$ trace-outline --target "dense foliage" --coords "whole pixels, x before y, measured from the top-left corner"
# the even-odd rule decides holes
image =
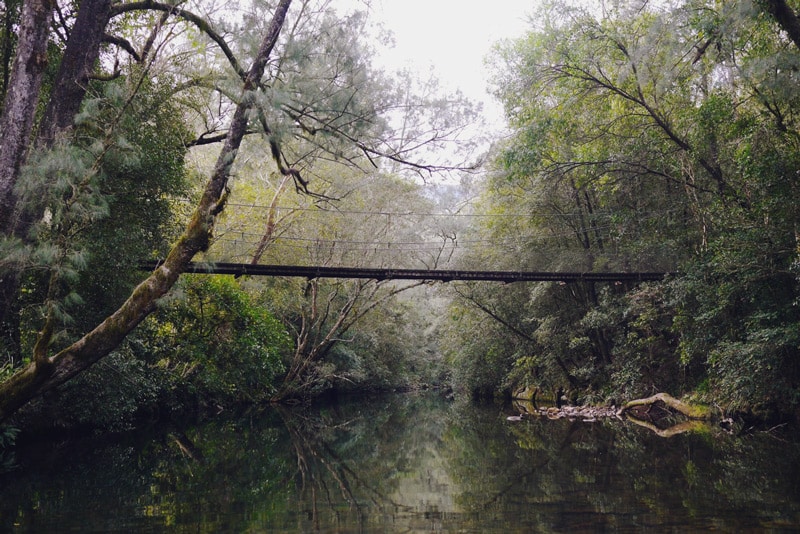
[[[242,278],[242,285],[283,322],[293,339],[294,349],[288,358],[276,398],[312,396],[328,390],[367,390],[418,387],[441,383],[440,359],[425,330],[434,313],[424,299],[425,290],[420,283],[367,280]],[[418,267],[427,263],[434,267],[443,245],[431,242],[439,228],[433,221],[427,220],[425,213],[434,211],[433,202],[423,195],[424,188],[392,175],[373,174],[366,183],[362,174],[344,171],[334,166],[318,166],[319,182],[331,184],[325,189],[318,189],[327,197],[324,202],[309,196],[298,196],[286,191],[282,180],[242,180],[236,185],[241,201],[238,212],[227,214],[220,223],[218,249],[231,261],[258,261],[269,264],[369,267]],[[411,205],[416,214],[402,216]]]
[[[693,392],[728,409],[794,409],[800,400],[800,327],[798,273],[798,125],[796,116],[798,48],[785,38],[776,22],[755,2],[619,2],[599,9],[553,1],[542,8],[535,28],[526,37],[499,48],[497,95],[503,100],[514,136],[499,149],[480,205],[495,214],[479,231],[490,239],[514,237],[524,268],[582,271],[607,270],[676,272],[662,283],[548,285],[461,294],[454,304],[454,314],[495,318],[482,332],[503,329],[515,340],[475,349],[472,339],[498,336],[474,334],[454,352],[462,368],[475,367],[464,384],[482,383],[493,390],[530,385],[552,390],[563,385],[578,399],[593,401],[647,394],[659,389],[679,394]],[[473,349],[485,355],[500,353],[501,359],[491,373],[475,363]]]
[[[660,391],[692,395],[728,410],[794,411],[800,402],[800,299],[798,251],[800,140],[796,73],[800,59],[797,7],[778,0],[727,2],[688,0],[655,3],[633,0],[592,5],[555,0],[540,5],[527,36],[497,47],[495,93],[504,105],[511,135],[496,144],[484,172],[437,191],[414,180],[443,171],[465,171],[462,132],[476,110],[457,95],[444,97],[435,82],[389,75],[372,67],[367,14],[337,11],[327,0],[268,1],[217,13],[199,0],[174,9],[164,4],[86,0],[55,15],[52,4],[31,0],[2,2],[2,127],[0,150],[0,421],[33,399],[55,425],[124,427],[126,418],[239,403],[306,397],[329,391],[424,387],[445,384],[479,396],[525,389],[562,390],[575,402],[611,402]],[[653,271],[669,273],[661,283],[454,284],[440,293],[424,283],[195,277],[178,279],[190,260],[425,268],[444,267],[546,271]],[[138,260],[159,257],[166,261],[146,277],[135,268]],[[24,57],[49,59],[23,70]],[[472,217],[444,220],[442,212]]]
[[[134,337],[141,358],[179,378],[178,387],[192,389],[201,402],[255,401],[268,399],[274,394],[276,377],[283,372],[282,358],[289,347],[289,339],[283,325],[229,277],[197,275],[183,279],[175,294],[143,325],[142,332]]]
[[[304,213],[331,206],[346,208],[346,198],[377,209],[385,201],[420,200],[416,187],[400,177],[406,169],[416,176],[458,168],[459,131],[473,116],[473,108],[460,97],[444,97],[433,83],[384,73],[372,67],[365,12],[336,10],[328,0],[265,1],[218,10],[202,0],[181,5],[93,0],[68,5],[34,0],[2,3],[4,76],[0,137],[0,355],[0,422],[35,399],[42,414],[50,410],[53,425],[111,424],[127,415],[155,412],[154,405],[173,402],[165,392],[178,390],[186,401],[208,405],[312,395],[343,382],[361,387],[402,387],[420,382],[405,367],[419,366],[419,358],[397,358],[399,340],[410,328],[378,333],[374,325],[359,332],[355,326],[369,315],[398,318],[388,299],[406,288],[376,283],[260,284],[245,280],[186,281],[171,294],[192,258],[217,261],[245,252],[235,260],[256,262],[288,232],[322,245],[308,248],[310,261],[364,260],[363,254],[331,255],[340,240],[385,241],[386,234],[347,221],[326,227],[272,219],[277,201],[293,190],[303,195],[286,203]],[[243,220],[246,233],[264,236],[257,249],[223,240],[236,224],[237,212],[223,220],[229,200],[234,210],[252,192],[252,202],[270,206],[265,231],[259,218]],[[137,270],[139,260],[159,257],[165,261],[147,276]],[[376,356],[356,356],[346,345],[376,350]],[[448,155],[435,163],[422,157],[438,150]],[[116,376],[123,376],[132,388],[115,387]]]

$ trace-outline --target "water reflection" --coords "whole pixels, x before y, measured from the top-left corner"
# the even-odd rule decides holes
[[[800,528],[800,447],[797,440],[769,432],[737,438],[711,428],[664,439],[641,427],[621,421],[578,422],[528,419],[511,423],[498,407],[447,402],[436,395],[396,395],[343,402],[315,408],[269,410],[213,421],[201,427],[171,431],[109,445],[65,443],[20,455],[21,468],[0,478],[0,530],[32,532],[386,532],[448,532],[620,532],[650,530],[780,530]]]

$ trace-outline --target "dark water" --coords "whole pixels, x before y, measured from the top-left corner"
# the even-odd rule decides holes
[[[62,442],[18,457],[18,469],[0,476],[0,530],[12,532],[583,532],[800,531],[800,441],[778,430],[735,437],[715,429],[663,438],[642,427],[619,421],[583,422],[536,420],[511,423],[499,407],[453,403],[428,394],[360,399],[312,409],[269,410],[238,417],[220,417],[200,427],[161,433],[112,444]]]

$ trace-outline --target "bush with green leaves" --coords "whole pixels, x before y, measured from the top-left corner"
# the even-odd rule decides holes
[[[168,401],[172,396],[170,381],[158,370],[136,358],[128,343],[72,380],[46,395],[34,401],[18,414],[19,426],[30,432],[59,430],[74,431],[124,432],[137,427],[144,420],[156,419],[170,411],[178,411],[186,409]]]
[[[176,387],[206,403],[224,404],[245,401],[262,401],[270,398],[275,390],[275,380],[283,371],[282,358],[290,348],[290,339],[283,325],[239,286],[238,282],[231,277],[214,275],[184,275],[172,296],[165,300],[158,312],[146,320],[136,334],[143,357],[152,365],[171,375]]]
[[[522,357],[531,344],[529,340],[525,339],[506,330],[508,324],[489,318],[479,306],[486,307],[482,299],[487,296],[481,291],[486,291],[487,287],[481,286],[471,293],[464,292],[452,303],[448,312],[448,322],[443,326],[441,346],[446,359],[451,368],[452,387],[455,392],[478,398],[507,394],[509,387],[508,376],[517,357]],[[490,305],[508,303],[512,301],[510,291],[503,291],[503,298]],[[513,305],[506,310],[493,312],[498,319],[501,314],[513,313]],[[495,295],[501,292],[495,290]]]
[[[21,412],[19,422],[25,429],[95,429],[114,432],[128,431],[144,421],[184,414],[200,414],[208,409],[267,399],[274,393],[276,377],[283,372],[282,357],[291,344],[282,324],[263,308],[256,305],[251,297],[229,276],[185,275],[176,292],[163,302],[160,310],[145,321],[119,349],[68,383],[32,403]]]

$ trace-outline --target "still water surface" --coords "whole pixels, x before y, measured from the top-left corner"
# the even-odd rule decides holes
[[[725,532],[780,532],[800,530],[800,440],[779,430],[736,437],[716,429],[663,439],[642,427],[616,420],[593,422],[534,420],[510,423],[499,406],[450,402],[430,393],[356,399],[315,408],[266,410],[235,417],[221,417],[198,427],[159,433],[111,444],[62,442],[17,458],[19,468],[0,476],[0,532],[616,532],[681,532],[714,530]]]

